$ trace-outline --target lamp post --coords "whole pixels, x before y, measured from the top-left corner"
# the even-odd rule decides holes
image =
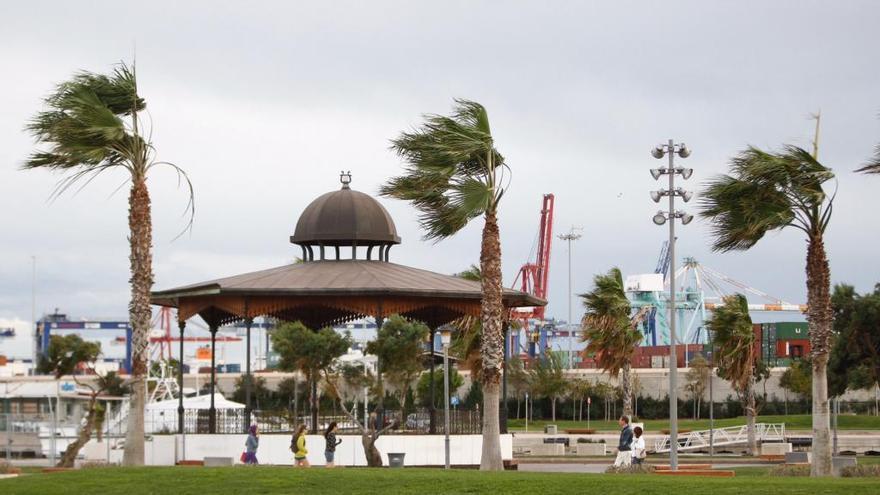
[[[568,368],[570,369],[574,368],[573,363],[572,336],[572,282],[571,259],[572,248],[571,243],[581,238],[583,236],[574,232],[577,230],[582,230],[582,228],[572,226],[568,234],[562,234],[557,237],[560,239],[568,242],[568,247],[568,321]]]
[[[451,339],[451,333],[447,328],[440,331],[443,350],[444,404],[444,433],[445,463],[444,465],[445,469],[450,469],[450,441],[449,432],[450,428],[449,423],[449,376],[448,351]]]
[[[669,389],[670,433],[670,469],[677,470],[678,464],[678,447],[677,388],[678,384],[677,366],[675,304],[675,234],[674,227],[676,218],[680,220],[684,226],[690,223],[693,218],[690,214],[675,210],[675,197],[680,196],[684,202],[688,202],[693,196],[692,192],[686,191],[681,188],[676,188],[674,182],[675,176],[680,174],[684,180],[689,179],[694,170],[690,168],[675,168],[674,157],[677,153],[682,158],[687,158],[691,152],[684,143],[675,143],[671,138],[667,143],[656,146],[652,151],[652,156],[658,160],[668,155],[668,168],[650,169],[652,177],[657,181],[663,175],[668,175],[668,189],[663,189],[656,191],[651,191],[650,195],[652,200],[657,204],[666,195],[669,199],[668,211],[658,211],[653,217],[653,222],[657,225],[662,225],[669,221],[669,247],[670,267],[669,318],[670,326]]]

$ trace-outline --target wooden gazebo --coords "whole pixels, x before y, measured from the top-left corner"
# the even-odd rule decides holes
[[[436,329],[465,315],[480,316],[481,287],[478,282],[401,265],[390,262],[390,249],[400,242],[393,220],[383,206],[373,198],[349,187],[351,175],[341,174],[342,189],[318,197],[302,212],[290,241],[301,248],[302,262],[184,286],[152,293],[152,304],[177,308],[181,338],[180,351],[182,357],[186,320],[198,315],[208,324],[212,336],[211,397],[209,431],[216,432],[216,413],[213,401],[216,367],[214,361],[215,335],[221,325],[244,321],[247,341],[246,373],[250,376],[250,330],[254,317],[267,316],[287,321],[300,321],[309,328],[317,329],[367,317],[374,317],[379,328],[388,316],[395,314],[425,323],[431,330],[431,343]],[[508,308],[544,305],[544,301],[522,292],[504,289],[502,302]],[[251,408],[250,380],[246,380],[246,410]],[[178,409],[179,429],[183,428],[182,394]],[[181,365],[179,378],[181,391],[183,378]]]

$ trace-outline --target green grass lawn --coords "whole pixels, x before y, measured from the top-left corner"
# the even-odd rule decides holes
[[[771,477],[754,470],[745,470],[740,477],[720,479],[689,477],[664,477],[657,475],[602,475],[559,473],[521,473],[515,472],[483,473],[475,470],[399,469],[340,468],[335,470],[261,466],[255,467],[212,468],[161,467],[147,468],[98,468],[59,473],[26,475],[15,479],[0,480],[0,491],[4,494],[46,494],[63,493],[111,495],[116,494],[131,495],[157,493],[193,494],[281,493],[336,494],[420,494],[447,493],[542,494],[569,493],[612,495],[616,494],[641,495],[681,493],[722,495],[801,494],[876,494],[880,489],[880,481],[867,479],[819,479]]]
[[[838,420],[840,430],[880,430],[880,417],[864,415],[841,415]],[[812,430],[811,415],[778,415],[776,416],[759,416],[758,422],[773,423],[785,423],[787,429],[798,430]],[[547,420],[529,421],[529,431],[543,431],[544,424],[555,424],[562,430],[569,428],[587,428],[586,421],[561,420],[554,422]],[[709,419],[698,420],[686,419],[679,419],[679,429],[702,430],[709,428]],[[715,428],[743,425],[747,422],[744,416],[735,418],[715,419]],[[590,427],[599,431],[614,431],[618,430],[617,421],[590,421]],[[644,420],[647,431],[658,431],[669,427],[668,420]],[[523,431],[525,427],[525,420],[508,419],[508,426],[509,430]]]

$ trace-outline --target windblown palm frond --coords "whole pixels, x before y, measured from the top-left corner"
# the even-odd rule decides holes
[[[823,184],[834,177],[832,171],[817,161],[804,149],[787,145],[781,153],[770,153],[751,147],[731,160],[731,175],[721,175],[710,181],[701,196],[700,205],[701,215],[710,221],[714,240],[712,249],[719,251],[744,250],[756,244],[767,232],[793,226],[809,234],[825,232],[832,211],[833,197],[828,197],[823,189]]]
[[[742,392],[747,389],[753,376],[757,357],[755,353],[755,335],[749,313],[747,298],[741,294],[734,294],[724,298],[724,304],[716,308],[705,324],[711,333],[716,355],[715,360],[719,368],[719,375],[730,381],[738,391]]]
[[[427,239],[442,239],[455,234],[471,220],[489,211],[494,211],[504,191],[496,170],[504,165],[504,159],[494,147],[486,109],[478,103],[457,99],[452,116],[427,115],[421,128],[403,134],[392,142],[392,149],[406,161],[406,174],[392,179],[380,188],[381,195],[412,202],[420,212],[419,220]]]
[[[875,155],[867,164],[860,168],[855,171],[857,172],[862,172],[872,174],[880,174],[880,143],[875,148]]]
[[[643,337],[631,318],[631,305],[625,294],[621,271],[617,268],[613,268],[606,274],[596,275],[594,279],[594,291],[581,295],[586,312],[582,322],[583,339],[588,343],[584,353],[595,353],[598,364],[613,376],[630,363],[635,352],[635,348]],[[640,313],[638,321],[643,317],[645,313]]]

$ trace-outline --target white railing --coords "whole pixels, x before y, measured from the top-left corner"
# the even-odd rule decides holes
[[[678,435],[678,450],[695,450],[709,448],[710,440],[710,432],[714,431],[713,446],[744,444],[748,441],[748,429],[746,425],[706,430],[693,431]],[[758,441],[784,441],[785,435],[785,423],[756,423],[755,428],[755,436]],[[670,452],[670,437],[667,435],[655,443],[655,453]]]

